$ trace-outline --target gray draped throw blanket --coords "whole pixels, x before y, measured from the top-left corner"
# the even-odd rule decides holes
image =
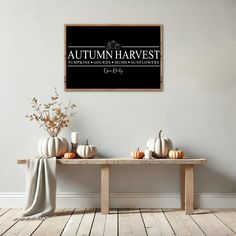
[[[27,176],[26,199],[26,205],[25,209],[23,213],[23,217],[34,217],[34,218],[50,216],[54,213],[56,206],[56,157],[49,158],[43,157],[35,157],[37,158],[27,159]]]

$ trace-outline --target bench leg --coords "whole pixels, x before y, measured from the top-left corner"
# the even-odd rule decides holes
[[[109,214],[109,165],[101,165],[101,210],[102,214]]]
[[[185,213],[189,215],[193,213],[194,194],[194,178],[193,169],[193,165],[185,165],[184,169],[185,169],[184,173],[185,177]]]
[[[181,209],[184,210],[185,208],[185,165],[181,165],[180,168],[180,189],[181,205]]]

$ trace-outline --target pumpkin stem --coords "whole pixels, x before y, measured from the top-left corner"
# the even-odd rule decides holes
[[[137,148],[137,151],[139,151],[139,148]]]
[[[162,129],[161,131],[160,129],[159,134],[159,138],[161,138]]]
[[[86,145],[88,145],[88,138],[86,141]]]
[[[177,146],[175,150],[178,151],[179,150]]]

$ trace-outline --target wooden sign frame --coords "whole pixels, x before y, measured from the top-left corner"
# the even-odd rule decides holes
[[[64,87],[65,91],[163,91],[163,24],[64,24]],[[90,52],[90,57],[92,53],[88,48],[92,48],[97,51],[99,56],[111,56],[111,51],[106,54],[103,54],[97,50],[96,46],[105,48],[102,52],[113,49],[117,56],[121,55],[120,51],[124,50],[125,47],[133,51],[130,47],[134,46],[137,57],[143,54],[143,58],[140,56],[141,60],[114,60],[113,58],[107,62],[111,63],[134,63],[131,65],[115,65],[109,64],[103,65],[79,65],[73,63],[103,63],[105,59],[99,61],[84,59],[86,56],[85,51]],[[119,27],[119,30],[124,29],[124,32],[132,32],[137,33],[140,28],[140,37],[144,42],[148,42],[149,39],[152,45],[136,45],[126,46],[121,45],[112,37],[119,34],[114,33]],[[89,38],[89,30],[94,30],[98,33],[97,29],[101,29],[101,35],[107,29],[113,32],[113,36],[109,37],[109,31],[107,38],[107,44],[102,46],[100,45],[92,46],[91,42],[95,36]],[[125,73],[130,75],[125,77],[124,87],[118,86],[108,86],[103,82],[105,81],[97,67],[102,68],[105,75],[105,68],[112,68],[111,72],[107,76],[108,85],[111,80],[119,81],[123,78],[120,69],[120,78],[119,75],[118,68],[124,67]],[[102,81],[104,86],[96,84],[98,81],[94,82],[97,78]],[[136,65],[137,61],[140,63],[151,63],[150,65]],[[146,82],[145,81],[149,82],[148,86],[140,86]],[[76,32],[76,28],[82,32],[88,32],[88,34],[84,33]],[[135,58],[133,52],[128,51],[132,57]],[[85,60],[78,60],[78,54]],[[88,74],[88,78],[85,68],[89,66]],[[86,86],[79,86],[83,80]],[[130,83],[135,83],[138,81],[139,85],[130,85]],[[155,32],[160,38],[150,37],[151,36],[155,36]],[[113,73],[116,67],[117,78]],[[141,31],[148,33],[150,29],[150,35],[144,34]],[[157,40],[157,45],[152,43]],[[148,53],[150,59],[146,59]],[[128,58],[126,51],[123,51]],[[92,75],[96,75],[99,77],[96,78]],[[91,70],[96,70],[92,74]],[[86,45],[88,40],[90,44]],[[79,70],[84,71],[81,74]],[[131,36],[136,34],[130,33]],[[99,34],[96,35],[99,39]],[[85,50],[80,49],[82,48],[86,48]],[[157,63],[157,64],[152,65],[152,63]],[[130,71],[132,68],[133,74]],[[120,81],[116,84],[121,84]],[[127,83],[129,86],[125,87]],[[157,77],[155,82],[155,76]],[[155,60],[152,58],[156,57]],[[69,32],[70,29],[72,33]],[[145,55],[145,60],[143,59]]]

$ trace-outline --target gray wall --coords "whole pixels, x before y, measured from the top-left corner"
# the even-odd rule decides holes
[[[0,127],[1,165],[0,192],[23,192],[25,188],[25,167],[16,165],[16,158],[32,157],[37,154],[37,142],[45,133],[34,124],[25,120],[24,115],[31,111],[29,98],[35,96],[45,101],[51,94],[55,85],[66,102],[71,97],[79,106],[77,118],[73,120],[69,128],[62,133],[68,139],[72,130],[79,130],[82,143],[87,137],[97,146],[100,155],[108,156],[129,157],[130,151],[138,147],[145,148],[146,139],[157,135],[159,129],[163,129],[165,135],[171,138],[176,146],[183,148],[188,156],[208,158],[209,164],[205,167],[198,167],[196,173],[196,193],[236,193],[236,158],[235,153],[236,127],[236,72],[235,65],[236,43],[236,2],[228,0],[205,1],[141,0],[93,0],[84,1],[80,0],[60,1],[0,0],[0,88],[1,118]],[[63,83],[64,23],[160,23],[164,25],[164,92],[64,92]],[[112,167],[111,192],[149,192],[178,193],[178,169],[174,167],[123,167]],[[99,192],[99,167],[60,167],[58,174],[58,192],[69,192],[86,193]]]

